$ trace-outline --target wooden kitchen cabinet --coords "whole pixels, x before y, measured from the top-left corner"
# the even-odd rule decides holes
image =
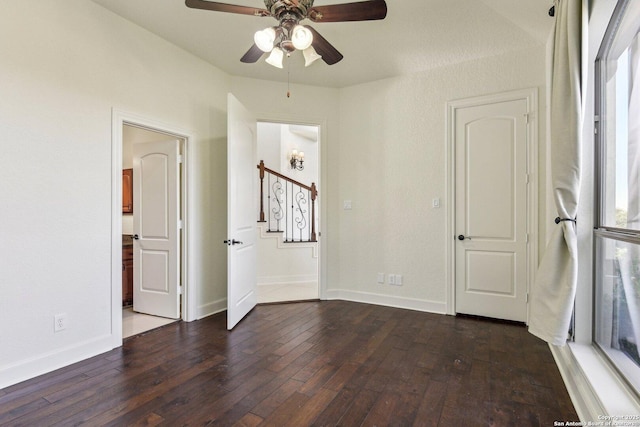
[[[123,306],[127,306],[132,305],[133,301],[133,247],[123,247],[122,264],[123,264],[122,271],[122,298]]]
[[[133,169],[123,169],[122,180],[123,187],[122,194],[123,202],[122,213],[133,213]]]

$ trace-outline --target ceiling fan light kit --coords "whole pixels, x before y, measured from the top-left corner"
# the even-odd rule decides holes
[[[186,0],[186,6],[197,9],[240,14],[262,17],[270,16],[278,20],[279,26],[265,28],[255,33],[253,46],[242,56],[241,61],[245,63],[255,63],[266,53],[271,53],[265,62],[282,69],[282,62],[285,51],[288,56],[296,50],[302,50],[305,60],[305,66],[309,66],[318,59],[322,59],[327,65],[332,65],[342,60],[343,55],[313,28],[299,23],[306,18],[316,23],[362,21],[385,19],[387,12],[386,0],[368,0],[355,2],[314,7],[314,0],[264,0],[265,9],[216,2],[204,0]]]
[[[292,42],[294,47],[299,50],[304,50],[311,46],[313,40],[313,36],[310,30],[301,25],[296,25],[293,29],[291,37]]]
[[[283,69],[283,62],[284,54],[283,50],[277,47],[276,47],[272,49],[271,53],[267,59],[266,60],[267,63],[277,68]]]
[[[313,46],[309,46],[309,47],[303,50],[303,54],[305,61],[305,67],[309,66],[317,60],[323,58],[314,50]]]
[[[270,27],[256,32],[254,36],[254,41],[257,46],[264,52],[271,52],[274,47],[276,36],[276,30],[272,27]]]

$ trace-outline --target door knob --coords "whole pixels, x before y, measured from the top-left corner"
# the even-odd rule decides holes
[[[139,240],[139,238],[138,234],[136,234],[132,236],[133,239],[138,240]]]
[[[467,237],[461,234],[461,235],[458,236],[458,240],[462,241],[466,239],[469,240],[471,240],[471,237]]]

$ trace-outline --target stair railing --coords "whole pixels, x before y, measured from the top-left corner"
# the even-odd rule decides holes
[[[283,233],[285,243],[310,242],[316,242],[316,225],[315,204],[318,194],[315,183],[307,186],[265,166],[262,159],[258,165],[260,182],[260,210],[258,222],[267,224],[267,232],[277,233]],[[308,208],[309,203],[311,211],[309,215]],[[266,181],[266,193],[265,190],[265,179]]]

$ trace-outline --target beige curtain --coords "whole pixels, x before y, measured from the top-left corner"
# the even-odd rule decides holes
[[[529,332],[553,345],[565,345],[568,336],[577,282],[577,251],[576,218],[580,188],[581,124],[581,0],[560,0],[555,3],[555,21],[551,85],[551,145],[550,150],[553,193],[558,216],[552,236],[539,267],[531,294]]]

